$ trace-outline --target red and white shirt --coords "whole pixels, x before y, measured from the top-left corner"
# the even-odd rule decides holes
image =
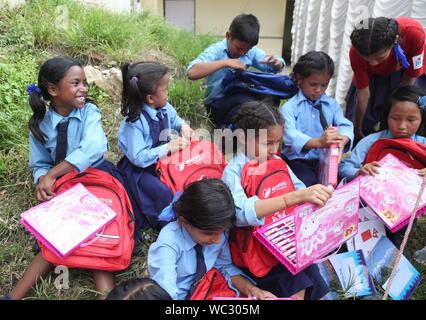
[[[406,17],[399,17],[395,19],[399,26],[400,32],[399,43],[405,54],[410,65],[410,67],[404,70],[404,74],[409,77],[417,78],[426,72],[424,57],[425,45],[425,32],[422,25],[417,20]],[[373,66],[371,65],[361,57],[356,49],[352,46],[349,53],[351,65],[354,72],[353,81],[354,86],[358,89],[363,89],[367,87],[369,83],[369,79],[371,75],[387,76],[401,69],[402,65],[396,58],[393,49],[385,61]]]

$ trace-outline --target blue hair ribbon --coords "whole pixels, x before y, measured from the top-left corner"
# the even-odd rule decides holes
[[[403,50],[398,42],[396,42],[394,46],[394,51],[395,57],[402,65],[404,69],[406,69],[410,67],[410,65],[405,54]]]
[[[27,86],[27,91],[28,95],[30,95],[34,92],[37,92],[40,96],[42,93],[41,89],[38,86],[33,83],[31,83],[31,84]]]
[[[426,96],[420,96],[417,102],[418,106],[419,104],[420,109],[424,111],[425,109],[426,111]]]
[[[171,203],[166,207],[163,210],[158,217],[159,222],[160,221],[164,221],[169,222],[175,220],[176,220],[176,213],[173,209],[173,204],[181,197],[182,193],[182,192],[179,191],[178,193],[177,191],[173,198]]]
[[[226,127],[232,131],[235,131],[236,129],[235,125],[232,123],[231,123]]]

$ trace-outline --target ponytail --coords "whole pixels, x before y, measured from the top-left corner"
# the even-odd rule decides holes
[[[34,136],[37,140],[44,144],[46,141],[46,136],[41,130],[39,126],[45,115],[46,111],[46,106],[45,102],[41,98],[39,93],[35,91],[31,92],[33,93],[29,93],[29,99],[28,97],[29,104],[33,112],[33,114],[29,121],[29,127],[30,131]]]
[[[138,62],[134,63],[127,63],[122,66],[123,89],[121,107],[121,112],[122,116],[127,117],[126,122],[134,122],[139,119],[140,113],[143,103],[146,103],[146,97],[150,94],[154,94],[162,77],[168,72],[167,67],[158,62]]]

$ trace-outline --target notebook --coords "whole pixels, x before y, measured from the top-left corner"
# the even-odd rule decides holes
[[[391,268],[398,251],[397,249],[387,237],[381,237],[369,256],[366,260],[369,272],[377,282],[381,285],[383,289],[387,288],[388,283],[392,270]],[[419,284],[421,280],[421,275],[408,260],[405,256],[402,256],[397,267],[398,268],[389,291],[389,296],[395,300],[406,300],[412,295]]]
[[[298,273],[312,264],[322,257],[338,247],[357,233],[358,226],[359,196],[359,181],[354,181],[339,188],[334,191],[332,196],[323,208],[319,208],[312,204],[304,204],[295,208],[293,213],[258,229],[254,233],[255,237],[280,261],[284,264],[293,275]]]
[[[408,224],[413,209],[422,183],[422,178],[417,174],[416,170],[409,168],[399,160],[391,154],[388,154],[378,162],[382,165],[379,169],[380,173],[374,176],[368,175],[363,175],[357,178],[360,182],[360,194],[361,198],[383,221],[388,228],[393,232],[397,231]],[[416,215],[419,216],[426,212],[426,192],[424,192],[418,209]]]
[[[328,186],[329,185],[336,187],[338,180],[338,165],[340,156],[340,152],[338,144],[332,144],[329,148],[325,148],[319,149],[320,154],[319,157],[319,182],[324,185]]]
[[[376,289],[367,268],[366,260],[362,251],[358,250],[356,251],[350,251],[334,255],[328,260],[333,268],[339,280],[341,286],[341,290],[343,291],[346,298],[357,296],[358,297],[372,295],[376,293]]]
[[[21,214],[20,223],[33,235],[53,252],[62,258],[67,256],[109,223],[116,217],[117,213],[92,194],[80,183],[48,201],[40,204],[32,208]]]

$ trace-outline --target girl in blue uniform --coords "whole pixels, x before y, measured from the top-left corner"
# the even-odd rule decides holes
[[[220,179],[207,179],[194,182],[188,186],[178,200],[163,211],[162,215],[176,217],[176,221],[171,222],[162,229],[156,242],[151,245],[148,255],[148,270],[150,275],[161,287],[165,289],[174,300],[190,299],[204,275],[215,267],[223,277],[213,277],[210,288],[217,288],[222,286],[214,283],[223,279],[221,284],[227,286],[229,290],[234,290],[236,294],[260,299],[276,297],[269,292],[260,289],[237,268],[232,264],[226,232],[235,220],[235,208],[231,194],[228,188]],[[221,291],[214,291],[205,293],[211,296],[221,296]]]
[[[159,214],[171,201],[173,197],[172,191],[158,179],[155,173],[155,166],[159,159],[169,154],[182,149],[189,145],[189,138],[192,130],[178,115],[173,106],[168,103],[168,87],[169,79],[167,67],[157,62],[138,62],[125,64],[122,69],[123,83],[122,106],[121,113],[125,117],[120,126],[118,136],[118,144],[124,155],[118,164],[126,180],[126,187],[131,200],[136,219],[136,240],[140,236],[138,231],[143,227],[152,227],[157,228],[162,226],[157,219]],[[180,137],[169,140],[173,129],[173,133],[179,133]]]
[[[282,154],[288,164],[297,176],[307,187],[318,183],[319,148],[326,148],[335,143],[345,152],[349,151],[353,140],[353,124],[345,118],[339,104],[332,98],[325,94],[329,82],[334,72],[334,62],[325,52],[311,51],[300,57],[293,69],[294,77],[300,89],[298,93],[282,107],[281,112],[284,119],[285,130],[284,135],[284,143]]]
[[[283,120],[278,110],[263,102],[249,102],[245,103],[233,119],[236,130],[240,131],[238,141],[244,145],[245,152],[237,152],[233,159],[227,164],[223,174],[223,180],[229,187],[233,196],[236,208],[236,226],[240,227],[253,226],[262,226],[265,221],[265,217],[274,213],[305,202],[310,202],[320,206],[324,205],[331,195],[331,191],[328,187],[318,184],[307,188],[294,174],[289,167],[289,174],[296,191],[290,192],[280,196],[261,200],[256,196],[248,197],[241,183],[243,169],[246,163],[256,158],[260,163],[275,156],[283,136]],[[287,297],[295,295],[300,299],[320,299],[327,294],[328,288],[321,276],[317,266],[311,266],[294,276],[280,263],[263,277],[256,277],[247,268],[242,268],[243,272],[255,281],[260,288],[267,290],[280,297]],[[266,130],[265,140],[260,137],[260,129]]]
[[[52,199],[55,195],[51,190],[57,178],[73,170],[83,171],[91,166],[108,172],[121,181],[122,180],[120,173],[115,166],[103,158],[107,148],[107,140],[101,125],[101,113],[97,106],[87,98],[88,86],[84,70],[79,63],[71,59],[63,57],[55,57],[44,62],[40,69],[38,79],[38,86],[31,84],[27,89],[29,96],[29,103],[34,113],[29,121],[30,135],[30,144],[29,165],[33,175],[36,186],[36,196],[39,201],[46,201]],[[40,278],[48,274],[54,266],[45,260],[39,252],[10,294],[11,299],[23,299]],[[114,286],[113,273],[93,269],[93,274],[96,290],[102,294],[111,290]],[[46,111],[46,101],[51,101]]]
[[[385,106],[382,122],[384,125],[384,130],[369,135],[361,139],[351,153],[339,166],[339,176],[351,180],[360,175],[373,175],[378,173],[379,162],[375,161],[364,164],[364,160],[373,144],[378,140],[382,138],[394,139],[403,138],[408,138],[420,143],[426,144],[426,138],[419,134],[424,134],[424,123],[426,108],[426,97],[424,91],[418,87],[413,85],[409,85],[397,88],[392,94],[389,100]],[[387,235],[394,244],[399,247],[402,241],[406,226],[395,233],[392,233],[387,229]],[[424,176],[426,173],[426,168],[418,170],[419,175]]]

